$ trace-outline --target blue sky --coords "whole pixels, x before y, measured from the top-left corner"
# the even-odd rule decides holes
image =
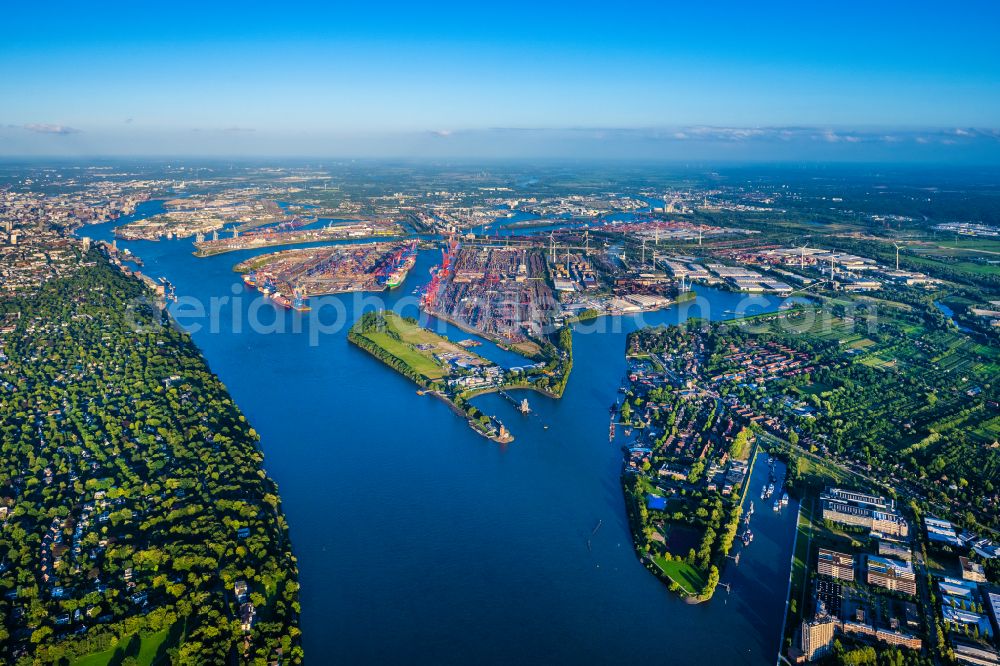
[[[898,159],[995,161],[1000,150],[1000,58],[1000,2],[869,2],[858,2],[569,3],[437,4],[352,3],[348,5],[295,3],[18,3],[4,8],[0,39],[0,154],[180,154],[351,155],[618,156],[777,159]]]

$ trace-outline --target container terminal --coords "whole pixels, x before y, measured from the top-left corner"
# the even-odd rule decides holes
[[[305,299],[312,296],[359,291],[380,291],[397,287],[404,281],[416,261],[416,241],[401,243],[374,243],[317,247],[283,251],[254,258],[236,265],[233,270],[243,273],[243,281],[249,287],[256,289],[284,307],[303,309]],[[285,294],[293,294],[291,301]]]

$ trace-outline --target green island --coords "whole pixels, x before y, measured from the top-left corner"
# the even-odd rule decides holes
[[[364,313],[348,332],[348,340],[422,387],[431,394],[444,400],[457,412],[464,415],[473,429],[492,440],[503,443],[513,442],[513,436],[498,418],[485,414],[468,401],[484,393],[517,389],[536,390],[552,397],[559,397],[564,390],[572,362],[572,331],[568,328],[560,329],[555,343],[546,341],[536,357],[541,359],[533,365],[516,370],[506,370],[477,354],[419,325],[415,319],[401,316],[390,310]]]
[[[0,319],[15,323],[9,333],[0,334],[0,429],[3,455],[0,465],[0,613],[11,620],[0,628],[0,643],[17,647],[0,658],[4,663],[132,664],[301,662],[297,571],[276,486],[263,470],[258,437],[191,340],[152,304],[152,294],[141,281],[118,272],[94,249],[77,271],[43,284],[36,295],[0,300]]]

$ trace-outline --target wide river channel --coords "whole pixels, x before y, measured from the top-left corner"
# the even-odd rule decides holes
[[[752,525],[755,537],[737,564],[727,561],[718,593],[710,603],[689,606],[642,567],[631,546],[619,481],[622,439],[609,444],[607,415],[625,373],[625,335],[643,325],[675,323],[693,316],[720,319],[778,309],[778,299],[745,296],[701,287],[696,302],[641,316],[606,318],[575,332],[573,372],[561,401],[527,393],[534,413],[523,417],[501,395],[482,396],[476,404],[504,421],[517,439],[505,447],[477,435],[440,400],[417,394],[415,385],[346,341],[346,331],[364,307],[405,307],[404,314],[419,316],[413,291],[426,282],[439,253],[424,250],[402,288],[380,294],[336,296],[309,314],[283,310],[244,288],[232,265],[273,248],[196,259],[190,240],[117,242],[144,259],[143,273],[172,282],[180,301],[172,307],[261,437],[267,471],[278,483],[300,569],[303,640],[307,663],[434,663],[774,664],[779,647],[797,504],[775,514],[756,497],[769,472],[765,459],[755,465],[747,500],[758,499]],[[158,202],[146,202],[133,217],[81,229],[79,234],[110,241],[113,227],[163,210]],[[522,359],[487,343],[476,350],[509,368]],[[434,321],[429,324],[455,340],[474,337]]]

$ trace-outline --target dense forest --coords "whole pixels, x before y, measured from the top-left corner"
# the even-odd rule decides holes
[[[177,330],[148,299],[148,290],[139,280],[119,274],[94,251],[89,265],[69,277],[46,283],[35,298],[0,301],[0,313],[16,314],[16,330],[0,338],[0,519],[0,662],[49,663],[99,653],[124,663],[135,659],[139,645],[156,647],[153,660],[160,663],[301,662],[297,571],[275,483],[266,475],[257,436],[187,334]]]

